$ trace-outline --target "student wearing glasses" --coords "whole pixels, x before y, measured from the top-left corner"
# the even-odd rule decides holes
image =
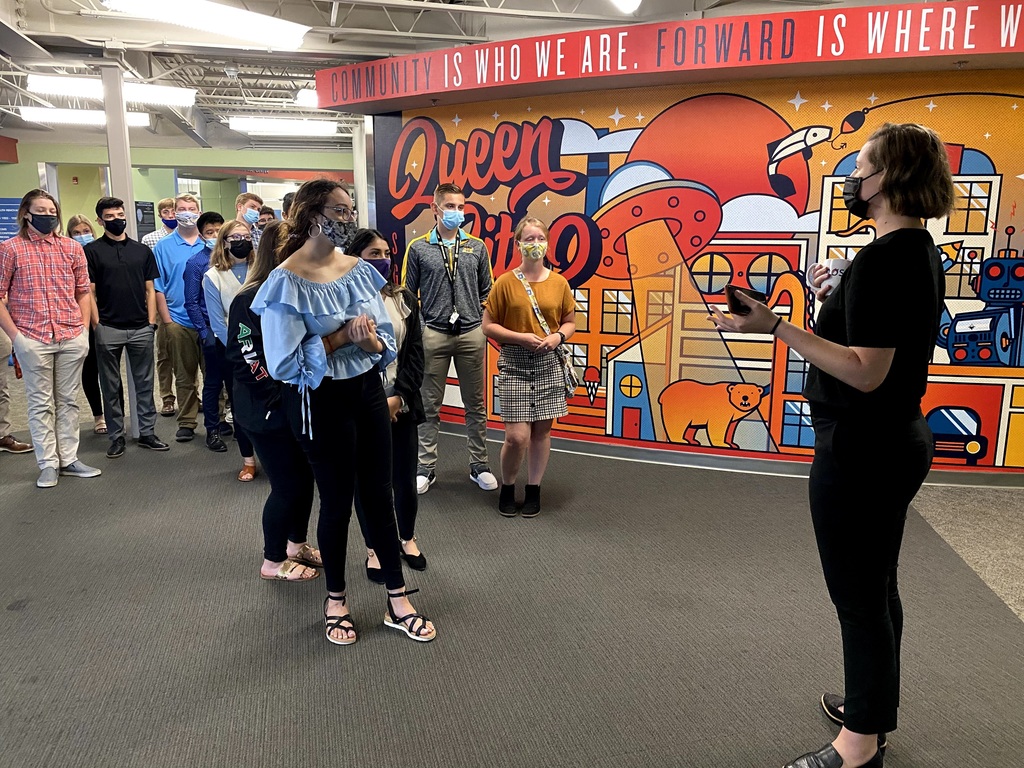
[[[339,182],[315,179],[300,186],[279,242],[280,265],[272,270],[253,300],[251,311],[260,316],[268,375],[286,384],[282,392],[283,407],[312,468],[321,503],[317,535],[328,593],[323,611],[326,639],[336,645],[356,643],[357,635],[347,599],[345,573],[348,530],[357,476],[368,529],[388,588],[385,624],[422,643],[433,640],[437,633],[431,622],[412,607],[401,567],[401,549],[391,494],[391,417],[380,372],[398,356],[394,329],[380,292],[386,281],[368,262],[343,253],[336,245],[352,216],[352,198]]]
[[[232,302],[246,280],[249,267],[254,258],[253,241],[246,223],[235,220],[222,226],[218,234],[212,253],[209,267],[205,273],[202,281],[212,343],[205,345],[207,379],[220,381],[230,390],[233,379],[230,364],[226,358],[228,312]],[[242,482],[252,481],[257,473],[253,447],[242,428],[235,424],[234,433],[244,465],[236,478]],[[219,395],[220,385],[216,385],[218,390],[211,395],[215,398]],[[207,395],[204,387],[204,413]]]

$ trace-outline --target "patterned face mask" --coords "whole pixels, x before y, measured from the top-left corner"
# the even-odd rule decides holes
[[[323,234],[332,241],[337,248],[347,253],[347,248],[358,228],[354,222],[335,221],[330,219],[325,218],[321,223]]]
[[[548,248],[548,242],[540,241],[542,242],[531,242],[525,243],[521,241],[518,245],[523,257],[532,260],[541,260],[545,258]]]

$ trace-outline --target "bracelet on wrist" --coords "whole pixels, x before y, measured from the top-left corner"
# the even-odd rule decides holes
[[[777,319],[770,332],[770,335],[774,336],[777,329],[783,320],[781,316],[777,318]]]
[[[565,334],[559,330],[560,331],[556,331],[557,335],[559,335],[561,340],[560,344],[562,344],[566,343],[567,339],[567,338]]]

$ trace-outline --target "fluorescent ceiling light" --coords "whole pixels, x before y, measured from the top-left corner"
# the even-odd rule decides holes
[[[252,136],[281,136],[320,137],[335,136],[338,132],[338,123],[331,121],[279,118],[253,117],[236,116],[229,118],[229,128],[234,131],[245,133]]]
[[[104,97],[102,79],[91,78],[30,74],[27,79],[27,88],[32,94],[72,97],[102,101]],[[155,105],[187,107],[194,105],[197,92],[195,89],[144,83],[125,82],[122,86],[125,102]]]
[[[19,106],[21,119],[31,122],[54,124],[93,126],[101,127],[106,125],[106,113],[101,110],[67,109]],[[143,112],[126,112],[126,120],[128,127],[150,127],[150,114]]]
[[[629,14],[633,13],[638,9],[642,2],[642,0],[612,0],[613,5],[621,12]]]
[[[318,109],[318,97],[315,89],[301,89],[297,94],[294,100],[295,105],[298,107],[313,109]]]
[[[102,4],[109,10],[156,22],[176,25],[258,43],[268,48],[294,50],[300,48],[304,36],[312,28],[303,25],[206,0],[175,0],[170,4],[160,3],[153,0],[102,0]]]

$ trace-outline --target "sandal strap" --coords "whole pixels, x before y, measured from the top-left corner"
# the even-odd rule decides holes
[[[417,587],[417,589],[405,590],[401,592],[394,593],[388,592],[388,598],[395,598],[402,597],[414,594],[420,591]]]
[[[417,636],[422,636],[426,629],[427,617],[419,613],[411,613],[398,619],[392,613],[392,621],[397,624],[403,624],[408,620],[412,619],[412,623],[408,626],[408,630]],[[417,619],[420,623],[417,627]]]
[[[341,629],[355,631],[355,626],[351,618],[351,614],[347,614],[343,616],[333,616],[325,617],[325,627],[328,634],[337,629]]]

